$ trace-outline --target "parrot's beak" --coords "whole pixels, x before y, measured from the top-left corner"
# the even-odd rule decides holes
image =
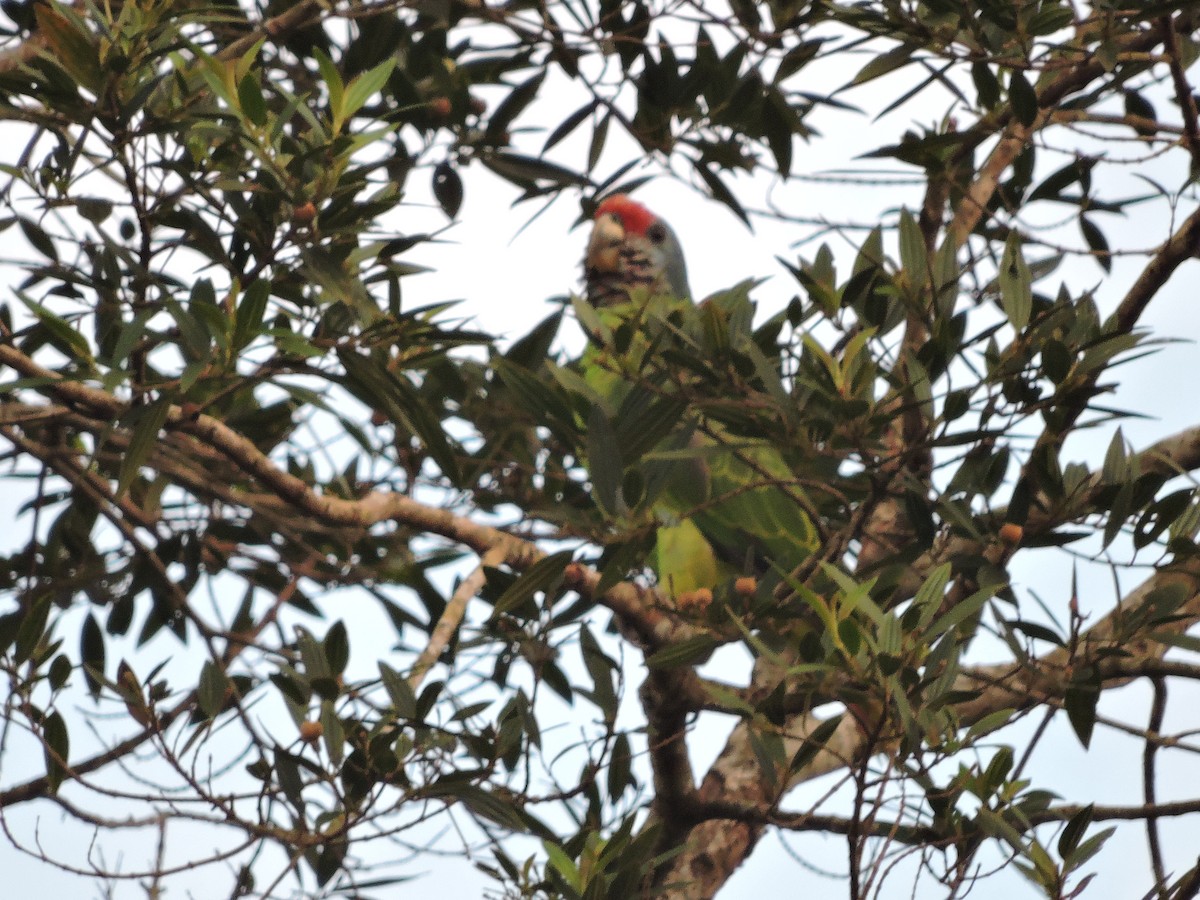
[[[599,217],[595,222],[587,248],[584,263],[585,271],[597,273],[613,273],[618,271],[620,266],[620,251],[625,239],[625,229],[618,218],[610,214],[606,214]]]

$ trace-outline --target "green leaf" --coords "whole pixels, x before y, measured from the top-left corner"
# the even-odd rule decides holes
[[[551,131],[543,145],[542,151],[543,155],[559,143],[587,119],[600,105],[599,100],[593,99],[569,115]]]
[[[667,669],[700,663],[708,659],[719,644],[716,638],[707,634],[700,634],[667,646],[655,652],[646,658],[646,665],[652,668]]]
[[[398,718],[404,720],[409,720],[414,718],[416,710],[416,697],[412,687],[408,681],[397,672],[385,663],[380,662],[379,668],[383,684]]]
[[[624,733],[620,733],[614,738],[606,775],[607,788],[610,800],[616,802],[622,797],[628,787],[637,788],[637,782],[632,773],[632,752],[628,737]]]
[[[575,171],[549,161],[510,152],[495,151],[480,156],[479,161],[486,167],[507,180],[522,187],[535,187],[542,183],[552,186],[565,187],[581,185],[586,183],[587,179]]]
[[[88,197],[81,197],[75,200],[77,211],[82,218],[94,224],[99,225],[110,217],[114,207],[112,201],[100,198]]]
[[[790,173],[793,155],[793,136],[797,120],[797,115],[783,94],[775,88],[768,88],[762,110],[762,126],[774,159],[779,176],[786,179]]]
[[[18,665],[28,661],[41,642],[45,633],[51,606],[51,598],[49,594],[43,594],[33,601],[20,620],[13,653],[13,662]]]
[[[253,71],[248,73],[238,82],[238,100],[242,111],[252,124],[259,127],[263,126],[267,120],[267,107],[262,91],[259,71]]]
[[[995,594],[995,588],[984,588],[956,604],[948,611],[931,624],[926,633],[929,640],[934,639],[956,627],[961,623],[978,615],[982,608],[983,604]]]
[[[432,188],[434,196],[445,215],[450,219],[454,219],[460,210],[464,197],[464,188],[462,180],[458,173],[451,163],[447,161],[443,161],[435,167],[432,178]]]
[[[1058,855],[1065,861],[1075,851],[1091,823],[1094,810],[1094,804],[1089,804],[1073,816],[1064,827],[1057,844]]]
[[[401,422],[423,442],[430,456],[449,480],[456,484],[462,479],[457,457],[451,448],[446,432],[437,416],[403,373],[391,371],[378,357],[363,355],[350,347],[338,350],[338,356],[346,372],[347,387],[373,408],[384,411],[392,418]]]
[[[298,759],[281,747],[276,747],[274,755],[274,768],[277,780],[281,790],[297,811],[303,814],[304,807],[302,795],[303,783],[300,774]]]
[[[928,256],[924,237],[917,222],[908,209],[901,209],[899,224],[899,240],[901,263],[908,277],[909,283],[917,289],[925,287],[928,281]]]
[[[1071,725],[1085,750],[1089,747],[1096,719],[1096,711],[1101,692],[1098,679],[1093,678],[1089,680],[1078,679],[1066,692],[1063,703]]]
[[[131,430],[128,447],[122,459],[116,493],[118,497],[125,495],[152,451],[159,444],[159,434],[166,422],[171,408],[171,400],[169,396],[162,396],[146,405],[133,407],[123,420],[122,425]]]
[[[56,692],[62,689],[67,682],[74,668],[67,654],[59,653],[54,658],[49,668],[48,677],[49,684],[52,692]]]
[[[1011,230],[1006,241],[998,277],[1001,295],[1001,305],[1014,329],[1019,333],[1024,330],[1029,321],[1032,310],[1032,277],[1028,266],[1022,254],[1020,238],[1016,230]]]
[[[84,622],[80,634],[80,656],[86,683],[93,699],[97,699],[103,686],[101,679],[105,671],[106,657],[106,648],[103,633],[94,616],[89,613]]]
[[[1079,218],[1080,229],[1093,257],[1103,270],[1110,275],[1112,268],[1112,260],[1108,242],[1102,231],[1088,218],[1081,214]]]
[[[1016,715],[1016,709],[1006,708],[988,714],[972,724],[963,741],[965,746],[971,746],[976,740],[1010,724]]]
[[[851,87],[860,85],[890,73],[917,61],[915,54],[916,48],[913,44],[904,43],[872,59],[864,66],[859,71],[846,87]]]
[[[231,684],[228,677],[219,664],[211,660],[206,660],[202,668],[199,681],[197,698],[201,710],[209,720],[214,718],[221,712],[224,707]]]
[[[1124,440],[1122,429],[1118,427],[1113,436],[1107,449],[1101,471],[1101,476],[1104,482],[1109,485],[1122,485],[1129,479],[1129,466],[1127,458],[1126,442]]]
[[[1124,109],[1126,116],[1133,116],[1148,120],[1152,122],[1157,122],[1157,113],[1153,104],[1137,91],[1133,90],[1124,90]],[[1135,125],[1135,131],[1145,136],[1156,134],[1157,129],[1153,127],[1140,127]]]
[[[623,467],[621,450],[616,438],[616,434],[602,407],[598,404],[593,404],[589,412],[587,438],[588,472],[595,501],[605,515],[611,517],[621,513],[620,489]]]
[[[262,333],[262,324],[271,291],[271,284],[268,280],[260,278],[251,283],[242,294],[236,308],[232,350],[237,351],[242,349]]]
[[[319,48],[314,48],[314,56],[317,62],[319,71],[329,96],[329,104],[333,119],[337,123],[343,122],[345,118],[342,113],[345,89],[343,80],[334,63],[325,52]],[[335,132],[341,129],[335,128]]]
[[[55,795],[68,772],[69,754],[69,734],[64,720],[59,712],[55,711],[46,716],[43,722],[42,738],[44,742],[44,754],[49,792]]]
[[[952,565],[948,562],[940,565],[928,574],[914,596],[913,604],[921,610],[919,623],[922,628],[926,627],[938,612],[944,600],[946,587],[949,581],[952,569]]]
[[[494,604],[495,614],[505,613],[517,608],[540,592],[548,591],[560,583],[566,566],[572,561],[574,551],[566,550],[545,557],[534,564],[504,591]]]
[[[841,723],[844,714],[840,714],[822,722],[808,735],[792,758],[789,767],[789,771],[794,774],[803,772],[834,734]]]
[[[572,859],[557,842],[544,841],[543,846],[546,852],[548,861],[550,865],[566,883],[569,888],[578,893],[582,890],[583,886],[579,870]]]
[[[734,194],[715,172],[701,160],[692,160],[694,168],[709,189],[712,196],[728,208],[746,224],[751,224],[748,215]]]
[[[1030,19],[1026,27],[1028,34],[1035,36],[1044,36],[1053,34],[1070,26],[1074,20],[1074,13],[1070,7],[1056,3],[1045,3]]]
[[[26,296],[18,290],[17,295],[36,317],[40,323],[57,343],[59,348],[74,361],[90,364],[94,362],[92,351],[85,337],[81,334],[65,320],[46,307]]]
[[[339,620],[330,627],[326,634],[323,644],[325,658],[331,674],[335,677],[343,673],[350,658],[350,650],[347,630],[343,621]]]
[[[322,735],[325,747],[331,762],[335,765],[340,765],[343,758],[343,752],[345,741],[345,735],[343,727],[332,701],[326,700],[321,703],[319,721],[322,726]]]
[[[390,56],[384,61],[370,69],[354,77],[346,87],[340,108],[335,108],[335,121],[342,122],[348,121],[372,96],[383,88],[396,66],[396,57]],[[335,131],[341,131],[339,126]]]
[[[1016,118],[1022,125],[1029,127],[1033,125],[1037,118],[1039,111],[1039,101],[1035,90],[1022,72],[1018,70],[1013,70],[1010,77],[1009,92],[1009,98]]]
[[[979,61],[972,64],[971,70],[972,78],[976,90],[979,106],[985,110],[990,110],[998,104],[1001,98],[1001,87],[999,81],[986,62]]]
[[[497,144],[506,143],[502,139],[518,115],[534,100],[548,72],[544,69],[511,90],[491,114],[486,131],[486,138],[490,143]]]

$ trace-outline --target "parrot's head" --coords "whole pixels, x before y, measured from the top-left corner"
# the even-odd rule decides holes
[[[587,298],[592,305],[602,307],[627,301],[635,288],[645,287],[650,295],[667,295],[679,299],[690,298],[685,264],[681,246],[672,229],[661,219],[642,205],[622,193],[606,197],[598,206],[584,261]]]

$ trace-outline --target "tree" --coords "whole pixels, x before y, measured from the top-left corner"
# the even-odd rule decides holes
[[[1165,842],[1175,818],[1200,811],[1193,787],[1161,800],[1158,770],[1193,748],[1164,725],[1169,696],[1200,676],[1192,627],[1200,616],[1198,425],[1132,447],[1109,400],[1120,366],[1153,349],[1147,313],[1200,248],[1198,100],[1188,80],[1200,19],[1195,3],[950,2],[582,3],[6,2],[12,25],[0,72],[8,288],[0,321],[0,421],[14,531],[5,548],[0,661],[7,679],[0,801],[7,822],[49,805],[106,839],[126,828],[157,833],[126,861],[5,824],[12,849],[113,885],[132,878],[157,891],[201,868],[229,895],[363,895],[396,878],[397,848],[427,849],[449,828],[508,897],[713,897],[769,831],[842,836],[849,897],[888,896],[894,879],[957,898],[993,869],[1018,870],[1050,897],[1076,896],[1117,824],[1144,832],[1151,865],[1134,873],[1138,893],[1183,899],[1200,892],[1200,872]],[[822,246],[782,260],[798,295],[769,309],[749,283],[655,320],[602,321],[578,298],[508,342],[471,327],[468,307],[406,303],[406,286],[438,234],[420,200],[426,190],[447,221],[490,179],[516,187],[525,210],[579,198],[584,219],[603,194],[635,190],[653,174],[681,179],[742,220]],[[654,578],[655,501],[672,477],[733,461],[752,469],[757,447],[773,448],[761,483],[792,499],[814,527],[813,552],[793,566],[751,552],[709,588],[679,592]],[[1052,721],[1066,719],[1083,749],[1110,727],[1138,737],[1143,801],[1118,807],[1054,793],[1027,765]],[[835,145],[863,207],[794,211],[801,150]],[[1016,583],[1021,559],[1048,554],[1142,579],[1132,588]],[[606,404],[580,375],[579,353],[558,331],[573,317],[585,323],[591,358],[621,382]],[[1120,721],[1098,706],[1119,687],[1142,679],[1154,687],[1145,723]],[[1099,464],[1074,461],[1081,434],[1112,435]],[[844,121],[891,131],[883,145],[856,147]],[[905,179],[875,215],[877,167]],[[389,622],[400,647],[377,662],[378,622]],[[718,733],[722,749],[709,763],[696,745]],[[730,498],[708,495],[682,521]],[[579,251],[568,234],[546,257]]]

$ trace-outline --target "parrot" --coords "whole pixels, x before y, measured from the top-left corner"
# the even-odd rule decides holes
[[[595,307],[605,307],[630,300],[631,290],[643,286],[649,295],[677,301],[690,299],[686,267],[681,245],[671,227],[639,203],[624,194],[615,194],[608,197],[598,205],[584,260],[587,300]]]
[[[647,561],[661,588],[675,598],[730,585],[742,575],[764,576],[791,570],[813,553],[818,537],[795,472],[776,448],[764,440],[733,435],[726,426],[688,404],[666,435],[652,413],[634,421],[654,431],[658,443],[645,456],[645,482],[656,486],[651,508],[656,523],[654,545]],[[672,391],[678,394],[678,372],[665,369],[662,354],[679,350],[702,360],[715,359],[731,341],[751,342],[750,322],[754,311],[747,284],[693,305],[681,243],[668,223],[624,193],[608,196],[597,206],[584,260],[585,302],[575,307],[594,344],[581,358],[581,377],[619,433],[621,418],[632,419],[643,403],[668,403]]]

